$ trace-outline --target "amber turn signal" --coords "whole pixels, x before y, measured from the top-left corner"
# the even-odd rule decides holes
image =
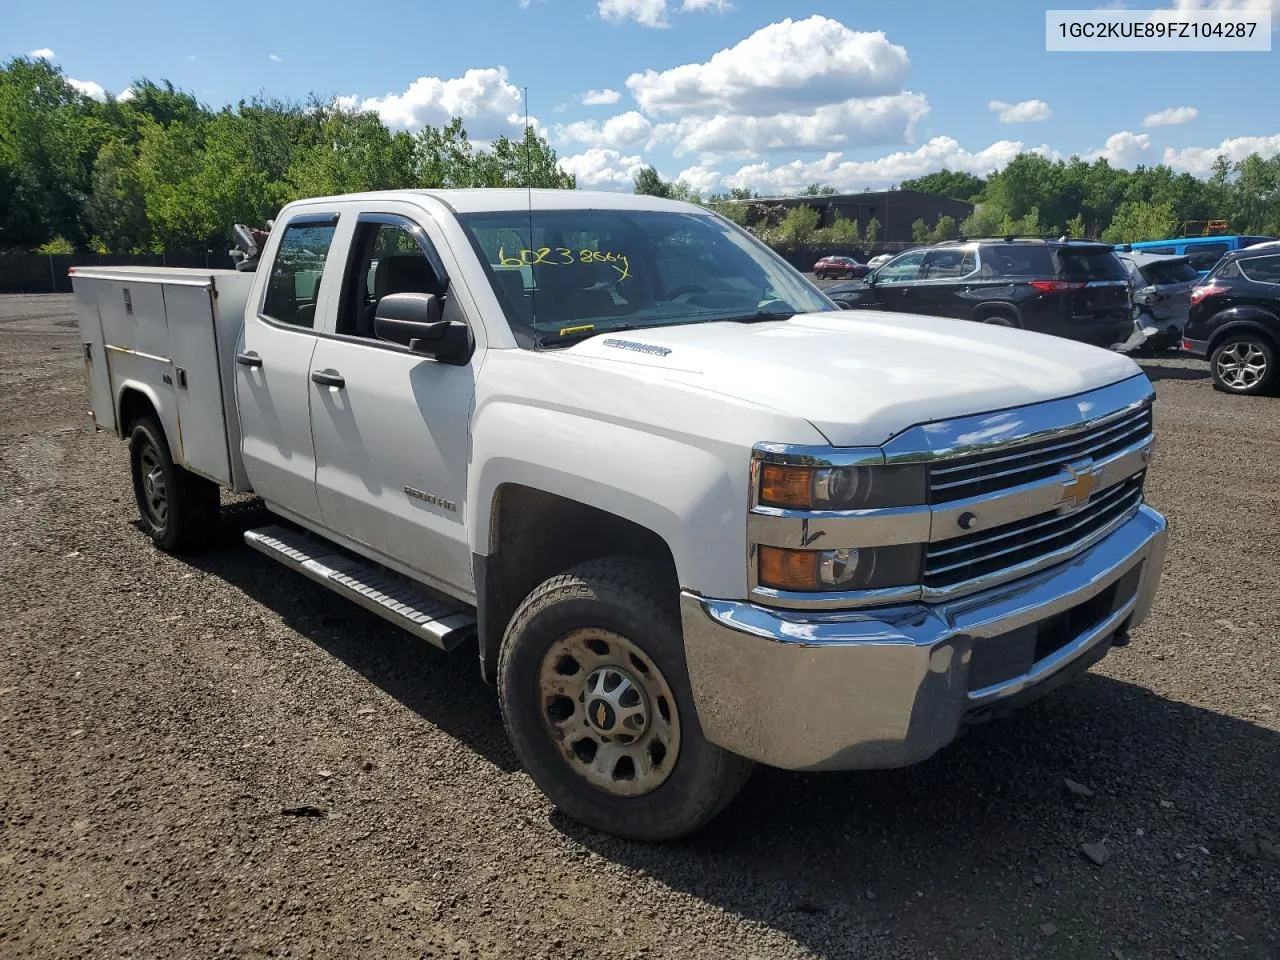
[[[787,508],[809,508],[812,504],[812,468],[768,463],[763,465],[761,476],[760,501],[769,505]]]
[[[773,589],[796,591],[812,591],[818,589],[818,551],[793,550],[761,545],[758,549],[758,579],[761,585]]]

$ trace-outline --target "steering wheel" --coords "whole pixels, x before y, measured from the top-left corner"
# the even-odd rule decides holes
[[[708,293],[707,288],[696,284],[684,284],[668,292],[668,297],[673,299],[684,294]]]

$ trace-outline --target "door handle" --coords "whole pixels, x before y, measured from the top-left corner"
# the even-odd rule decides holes
[[[241,352],[236,355],[236,360],[237,364],[247,367],[262,367],[263,362],[260,356],[255,352]]]
[[[333,387],[341,389],[345,386],[345,379],[341,374],[331,371],[312,371],[311,378],[313,382],[321,385]]]

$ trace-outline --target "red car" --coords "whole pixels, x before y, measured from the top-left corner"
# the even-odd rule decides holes
[[[821,259],[814,265],[813,272],[818,279],[835,278],[842,278],[859,279],[866,275],[870,269],[867,265],[858,263],[854,258],[839,256],[829,256]]]

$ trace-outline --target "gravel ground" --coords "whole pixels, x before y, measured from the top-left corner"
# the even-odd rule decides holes
[[[1280,656],[1280,503],[1280,399],[1236,399],[1213,392],[1204,364],[1188,360],[1153,361],[1160,446],[1149,480],[1150,499],[1170,515],[1173,532],[1163,591],[1149,624],[1081,681],[1007,719],[982,726],[922,766],[888,773],[797,775],[762,769],[722,817],[693,839],[659,848],[595,836],[554,813],[517,765],[471,656],[439,654],[241,546],[237,532],[260,518],[252,506],[226,509],[224,545],[189,562],[156,552],[135,526],[123,445],[90,430],[70,297],[0,297],[0,572],[0,957],[720,957],[1259,958],[1280,956]],[[1103,844],[1109,856],[1099,867],[1082,853],[1082,844]],[[1090,791],[1078,797],[1063,785],[1067,777]]]

